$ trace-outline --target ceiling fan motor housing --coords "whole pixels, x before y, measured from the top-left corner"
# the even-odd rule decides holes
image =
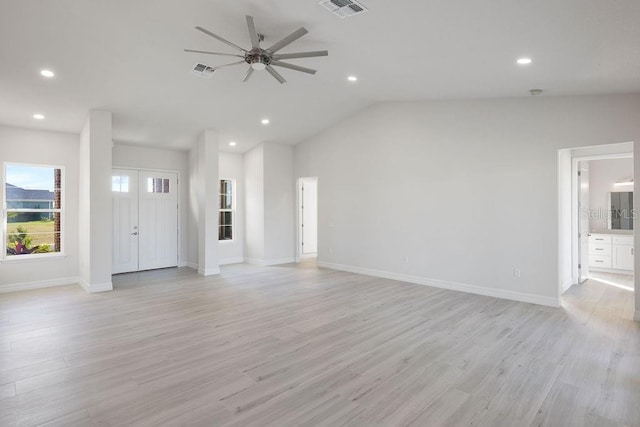
[[[245,55],[245,61],[252,66],[253,69],[258,70],[264,70],[267,66],[271,64],[272,60],[271,56],[265,52],[261,50],[260,51],[256,50],[252,50]]]

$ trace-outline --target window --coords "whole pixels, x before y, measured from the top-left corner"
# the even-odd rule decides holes
[[[148,178],[147,183],[147,192],[152,193],[169,193],[169,179],[157,178]]]
[[[232,180],[224,179],[220,181],[220,194],[219,227],[219,240],[233,240],[233,222],[235,202],[233,193],[234,185]]]
[[[115,192],[122,192],[126,193],[129,192],[129,177],[127,176],[112,176],[112,191]]]
[[[13,164],[5,164],[4,173],[5,194],[4,207],[6,221],[4,231],[4,250],[5,258],[62,252],[63,184],[63,175],[62,168],[51,166],[40,166]]]

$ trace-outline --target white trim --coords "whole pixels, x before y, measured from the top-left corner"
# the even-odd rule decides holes
[[[81,278],[79,278],[78,283],[86,292],[91,293],[97,293],[109,291],[113,291],[113,286],[112,282],[90,284]]]
[[[559,298],[543,296],[506,290],[490,288],[436,279],[431,279],[422,277],[358,267],[326,262],[319,261],[317,266],[331,269],[384,278],[422,285],[451,290],[504,299],[547,306],[554,307],[560,307],[560,302]]]
[[[244,262],[249,264],[265,266],[265,261],[257,259],[251,258],[244,258]]]
[[[571,280],[570,280],[561,285],[561,294],[563,294],[573,285],[573,281]]]
[[[208,276],[220,274],[220,270],[219,268],[215,268],[205,269],[198,268],[197,272],[199,273],[197,274],[204,276]]]
[[[76,277],[67,277],[65,278],[53,279],[40,281],[26,282],[11,284],[4,285],[0,285],[0,293],[4,293],[38,289],[61,286],[74,285],[79,283],[79,279]]]
[[[244,259],[241,257],[235,257],[233,258],[220,259],[219,261],[219,265],[225,265],[234,264],[243,263]]]
[[[66,258],[68,254],[57,252],[53,252],[51,253],[37,253],[25,255],[12,255],[5,258],[0,259],[0,263],[5,263],[9,264],[14,263],[31,262],[46,261],[50,261],[59,258]]]
[[[184,267],[188,267],[188,263],[185,261],[179,260],[177,267],[179,268]]]
[[[186,266],[189,268],[193,269],[198,270],[199,266],[198,263],[186,262]]]

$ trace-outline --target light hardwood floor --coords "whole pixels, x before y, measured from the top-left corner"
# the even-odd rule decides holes
[[[120,426],[195,425],[267,425],[282,426],[305,425],[526,426],[640,425],[640,324],[632,322],[633,293],[593,281],[567,291],[564,310],[549,308],[317,268],[308,264],[277,267],[227,266],[219,277],[202,278],[189,269],[173,269],[114,276],[115,292],[91,295],[74,286],[0,295],[0,425]]]

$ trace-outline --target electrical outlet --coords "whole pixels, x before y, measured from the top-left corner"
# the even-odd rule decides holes
[[[513,268],[513,278],[520,278],[521,276],[521,270],[517,268]]]

